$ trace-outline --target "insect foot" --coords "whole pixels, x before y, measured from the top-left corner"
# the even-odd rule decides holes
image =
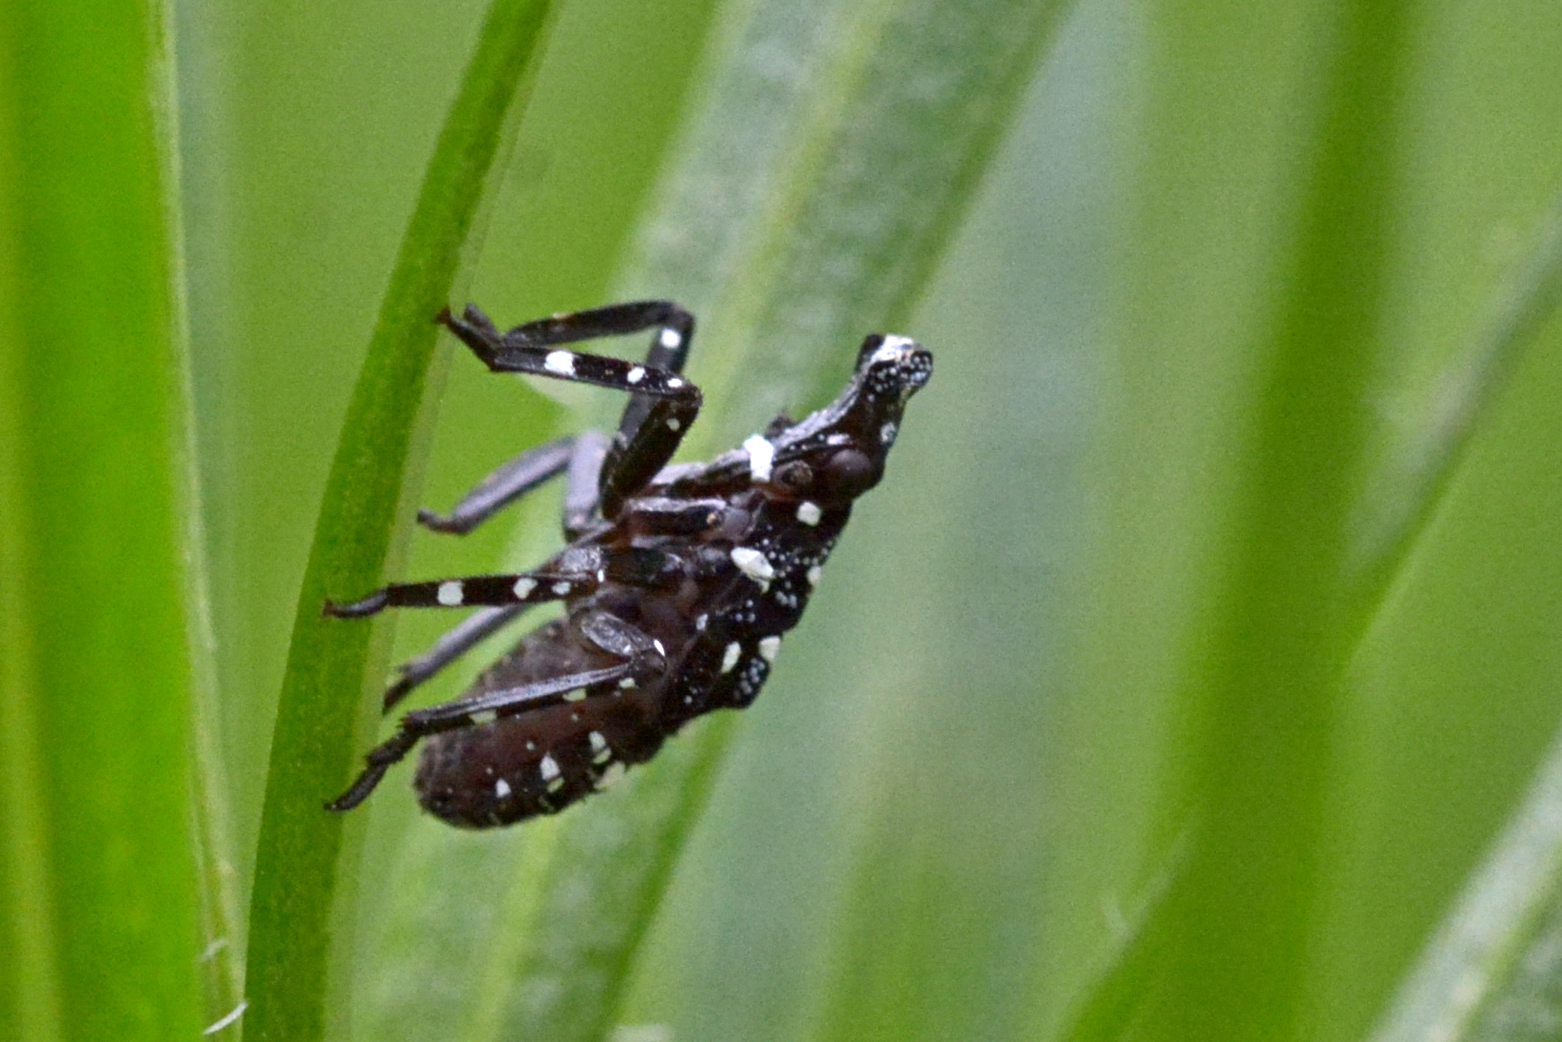
[[[564,549],[529,572],[393,584],[353,602],[325,602],[322,614],[354,620],[396,607],[478,608],[423,655],[400,667],[384,698],[386,709],[537,603],[562,602],[565,614],[525,635],[457,700],[407,713],[392,736],[367,754],[363,771],[328,808],[343,812],[363,803],[389,769],[422,743],[414,784],[423,807],[451,824],[481,829],[557,812],[617,781],[630,766],[649,760],[685,723],[712,710],[748,706],[757,695],[777,658],[784,634],[797,624],[850,515],[853,501],[880,481],[908,399],[932,377],[932,355],[913,340],[896,335],[869,335],[860,346],[854,373],[833,403],[797,422],[783,415],[735,448],[706,463],[667,465],[701,408],[701,392],[681,375],[695,329],[692,315],[669,301],[642,301],[541,319],[501,333],[475,306],[437,318],[494,372],[516,372],[616,389],[630,396],[614,435],[589,431],[527,451],[497,469],[445,516],[423,510],[419,519],[434,532],[464,535],[553,477],[565,476]],[[648,352],[638,363],[573,350],[565,344],[647,331],[652,333]]]

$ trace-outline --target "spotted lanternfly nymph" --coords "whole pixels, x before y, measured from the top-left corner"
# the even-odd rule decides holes
[[[419,521],[434,531],[465,534],[544,481],[567,474],[563,527],[567,546],[535,571],[390,585],[354,603],[324,605],[325,615],[363,618],[389,607],[481,607],[409,664],[384,696],[386,710],[472,647],[537,603],[563,601],[567,615],[528,634],[455,701],[407,713],[393,736],[367,754],[364,772],[329,808],[343,812],[363,802],[390,767],[426,738],[415,782],[422,807],[451,824],[482,829],[560,810],[621,777],[627,766],[646,761],[689,720],[717,708],[743,708],[756,698],[787,631],[796,625],[857,497],[879,482],[907,400],[932,374],[932,354],[904,336],[871,335],[861,345],[854,375],[834,403],[797,423],[782,415],[739,447],[703,464],[667,465],[702,405],[701,391],[680,376],[695,326],[691,314],[670,302],[639,302],[556,316],[500,332],[478,308],[438,316],[492,371],[532,374],[622,390],[632,395],[614,438],[592,431],[532,449],[496,470],[444,517],[420,511]],[[643,364],[567,350],[561,344],[654,330],[649,354]]]

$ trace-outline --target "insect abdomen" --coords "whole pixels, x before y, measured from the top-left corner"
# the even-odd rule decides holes
[[[631,691],[619,693],[593,692],[582,700],[441,735],[426,745],[414,783],[422,807],[451,824],[479,828],[512,823],[535,815],[554,813],[620,779],[628,766],[649,760],[662,745],[663,734],[646,724],[644,707]]]

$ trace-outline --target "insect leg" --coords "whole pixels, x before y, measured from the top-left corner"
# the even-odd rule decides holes
[[[546,707],[564,701],[564,695],[576,689],[644,674],[661,667],[661,661],[651,662],[638,657],[609,667],[571,674],[514,688],[484,692],[476,696],[412,712],[403,717],[396,733],[365,756],[365,768],[344,794],[325,805],[328,810],[347,811],[361,804],[378,784],[390,767],[405,757],[423,737],[477,723],[472,717],[502,712],[510,713]]]
[[[625,498],[646,484],[670,459],[699,411],[702,399],[698,389],[667,367],[566,350],[555,346],[600,336],[622,334],[649,328],[661,328],[651,356],[682,367],[694,322],[685,310],[667,302],[642,302],[614,306],[545,319],[519,326],[501,335],[483,313],[469,304],[460,319],[443,310],[439,317],[492,371],[528,373],[622,390],[635,394],[621,423],[621,430],[604,460],[599,477],[600,509],[604,518],[613,519]]]
[[[321,614],[343,618],[367,617],[391,607],[503,607],[544,603],[595,592],[607,580],[653,589],[671,581],[682,566],[678,557],[659,549],[631,547],[587,548],[566,549],[554,563],[554,570],[458,578],[389,585],[357,601],[343,604],[326,601]]]
[[[506,463],[487,476],[444,517],[427,510],[419,510],[418,519],[426,528],[443,533],[467,534],[517,499],[563,472],[570,464],[577,439],[565,437],[527,451]]]
[[[440,637],[428,651],[398,667],[399,678],[386,689],[383,698],[383,709],[388,712],[414,689],[432,678],[465,653],[516,619],[528,609],[529,605],[516,604],[505,607],[492,607],[476,612]]]
[[[679,499],[650,497],[632,499],[619,516],[619,524],[625,530],[635,534],[652,535],[696,535],[720,526],[732,508],[726,500],[718,498]]]
[[[554,601],[595,590],[602,579],[590,572],[566,573],[540,571],[536,572],[481,576],[389,585],[356,602],[341,604],[327,601],[323,609],[323,615],[345,618],[372,616],[389,607],[457,607],[529,605]]]
[[[572,542],[588,528],[599,502],[598,491],[599,474],[610,441],[603,432],[590,430],[577,437],[568,467],[567,482],[563,507],[563,528],[566,540]]]
[[[693,331],[693,316],[677,305],[659,300],[616,305],[546,318],[518,326],[501,334],[483,312],[469,303],[459,318],[445,308],[437,319],[459,337],[494,372],[518,372],[590,384],[653,397],[698,397],[698,392],[678,375]],[[562,345],[603,337],[630,334],[648,329],[660,330],[651,352],[656,362],[635,363],[615,358],[560,349]],[[676,368],[670,368],[660,362],[671,361]]]

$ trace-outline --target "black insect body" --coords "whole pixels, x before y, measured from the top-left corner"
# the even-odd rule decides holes
[[[564,519],[567,546],[535,571],[388,586],[353,604],[325,604],[328,615],[359,618],[393,606],[483,608],[444,636],[429,653],[406,664],[384,698],[387,711],[416,686],[534,604],[563,600],[568,613],[525,636],[457,701],[407,713],[393,737],[367,754],[367,768],[330,809],[348,810],[364,800],[391,766],[427,737],[415,783],[423,807],[451,824],[481,828],[555,812],[620,778],[628,765],[647,761],[686,721],[716,708],[743,708],[757,696],[787,631],[796,625],[856,498],[879,481],[907,399],[930,379],[932,355],[908,338],[876,334],[863,341],[853,377],[835,402],[798,423],[779,416],[766,431],[706,464],[667,465],[701,405],[700,392],[680,376],[693,332],[693,317],[670,302],[638,302],[548,318],[500,333],[477,308],[439,318],[495,372],[521,372],[616,388],[633,394],[613,440],[593,432],[530,450],[493,473],[446,517],[419,513],[427,528],[467,533],[523,494],[557,475],[567,474]],[[642,364],[565,350],[560,344],[655,329],[648,358]]]

